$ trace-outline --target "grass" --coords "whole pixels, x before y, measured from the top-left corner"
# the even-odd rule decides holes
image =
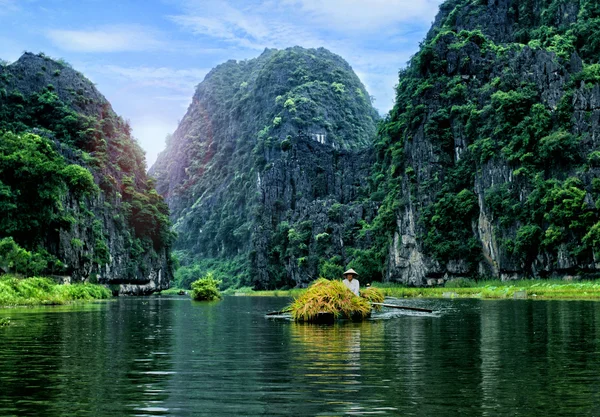
[[[399,284],[373,282],[373,288],[379,288],[386,297],[410,298],[444,298],[448,297],[461,298],[500,299],[513,298],[515,292],[526,291],[526,298],[533,299],[600,299],[600,280],[594,281],[533,280],[517,280],[513,281],[487,280],[476,282],[472,280],[454,280],[448,282],[446,286],[440,287],[409,287]],[[290,290],[260,291],[246,290],[242,292],[235,292],[235,295],[254,296],[289,297],[297,298],[306,293],[307,289],[292,289]]]
[[[281,297],[298,297],[305,293],[308,290],[305,288],[298,288],[283,290],[257,291],[251,289],[247,290],[244,286],[243,291],[235,290],[232,295],[245,296],[258,296]]]
[[[78,301],[89,301],[97,299],[106,299],[112,296],[111,292],[106,288],[102,286],[93,284],[84,284],[60,285],[51,279],[43,277],[21,278],[10,275],[0,277],[0,306],[35,305],[56,305],[65,304]]]
[[[0,318],[0,327],[4,327],[9,326],[11,322],[10,319],[11,318]]]
[[[382,290],[385,296],[404,298],[444,298],[449,296],[459,298],[470,298],[493,299],[513,298],[516,292],[526,291],[526,298],[547,299],[600,299],[600,281],[584,281],[570,282],[558,280],[520,280],[503,282],[498,280],[488,281],[473,282],[472,286],[464,287],[460,286],[454,287],[451,281],[444,287],[430,287],[418,288],[386,283],[374,283],[373,286]]]
[[[178,295],[180,291],[184,291],[186,294],[189,293],[190,290],[179,288],[175,288],[170,288],[166,290],[163,290],[155,294],[166,295]]]
[[[290,304],[289,309],[294,320],[299,321],[314,321],[322,313],[333,313],[335,318],[364,318],[370,315],[372,307],[368,298],[355,296],[341,281],[331,281],[321,278],[311,284],[308,289]],[[372,299],[383,299],[381,292],[374,288],[367,292]]]

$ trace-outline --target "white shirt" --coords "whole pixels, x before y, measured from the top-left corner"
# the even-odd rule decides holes
[[[359,296],[359,282],[357,279],[353,278],[352,281],[348,281],[347,279],[344,279],[343,282],[347,288],[351,291],[357,296]]]

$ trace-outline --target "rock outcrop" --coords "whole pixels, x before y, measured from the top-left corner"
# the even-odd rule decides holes
[[[222,275],[226,285],[251,285],[262,288],[303,285],[315,278],[326,267],[341,268],[347,260],[346,243],[355,239],[350,231],[359,229],[359,221],[368,218],[370,203],[360,203],[368,197],[367,184],[372,158],[371,146],[375,133],[378,116],[362,83],[343,59],[324,49],[306,49],[296,47],[283,50],[267,50],[258,58],[242,62],[230,61],[212,70],[198,87],[188,111],[151,170],[157,179],[157,188],[169,204],[178,237],[176,244],[184,266],[209,260],[218,269],[227,263],[228,273]]]
[[[398,99],[377,142],[382,173],[396,172],[400,174],[382,179],[377,186],[385,190],[393,190],[396,206],[394,227],[381,231],[389,233],[386,279],[413,285],[423,285],[431,278],[450,278],[458,276],[493,277],[505,280],[528,277],[597,276],[600,271],[598,252],[600,248],[600,193],[598,151],[600,82],[598,36],[592,29],[600,20],[600,10],[595,2],[525,1],[502,0],[445,2],[420,51],[401,74],[397,92]]]
[[[125,294],[147,294],[157,290],[168,288],[172,275],[170,256],[171,234],[169,230],[168,208],[154,189],[153,180],[146,175],[144,153],[131,135],[129,125],[115,114],[110,105],[91,82],[64,62],[55,61],[41,54],[26,53],[13,64],[0,66],[0,133],[11,132],[18,134],[33,133],[51,145],[51,152],[59,154],[65,164],[82,168],[83,175],[87,170],[93,175],[94,189],[81,193],[75,193],[78,183],[57,185],[56,205],[46,220],[36,219],[34,212],[29,214],[39,225],[30,233],[26,224],[13,225],[11,230],[0,230],[0,238],[10,236],[20,245],[31,251],[39,252],[53,261],[45,273],[60,276],[63,281],[87,281],[110,285],[114,293]],[[7,186],[0,195],[3,216],[16,218],[19,213],[11,210],[11,198],[18,198],[20,184],[7,172],[0,171],[0,186]],[[37,161],[27,161],[34,166]],[[26,207],[15,207],[22,211]]]

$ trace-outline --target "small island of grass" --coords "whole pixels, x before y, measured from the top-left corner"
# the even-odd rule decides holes
[[[191,285],[192,292],[191,294],[192,298],[196,301],[213,301],[221,299],[221,294],[218,287],[221,282],[215,279],[213,273],[209,272],[206,276],[195,281]]]

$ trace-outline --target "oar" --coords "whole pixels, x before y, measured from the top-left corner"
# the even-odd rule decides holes
[[[376,305],[391,308],[403,309],[407,310],[418,311],[422,312],[433,313],[433,310],[421,308],[401,306],[393,304],[379,303],[373,302],[372,305]]]
[[[287,310],[277,311],[269,312],[264,315],[270,316],[275,315],[280,315],[285,314],[290,312],[290,310],[288,308]]]

